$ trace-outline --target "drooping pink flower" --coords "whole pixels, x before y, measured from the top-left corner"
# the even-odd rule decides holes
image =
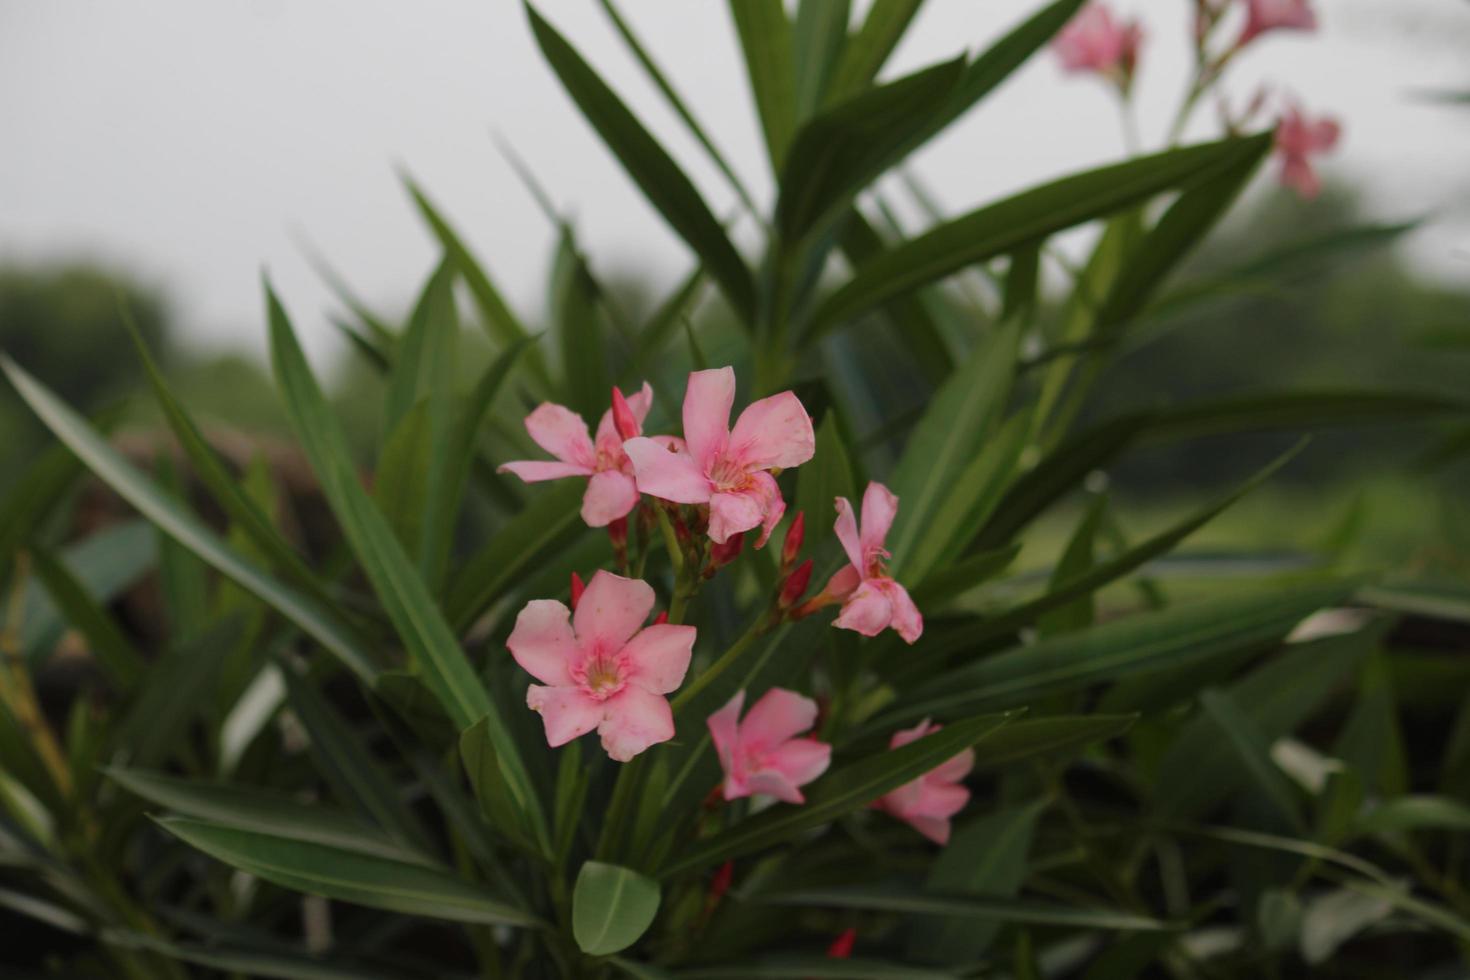
[[[1243,46],[1265,32],[1278,29],[1312,31],[1317,28],[1317,19],[1310,0],[1245,0],[1247,10],[1246,23],[1236,47]]]
[[[1143,39],[1142,27],[1136,20],[1123,23],[1115,19],[1111,11],[1102,3],[1090,3],[1075,15],[1056,36],[1052,45],[1066,71],[1076,73],[1094,73],[1107,76],[1124,85],[1132,75]]]
[[[557,600],[532,600],[522,610],[506,643],[517,663],[545,686],[532,684],[527,691],[527,705],[542,715],[548,742],[554,748],[597,728],[606,752],[615,760],[624,763],[650,746],[674,737],[674,723],[666,696],[680,685],[688,669],[696,631],[694,627],[661,623],[642,627],[654,604],[654,590],[646,583],[599,570],[583,590],[573,613]]]
[[[740,690],[724,707],[709,716],[707,723],[725,775],[723,794],[726,801],[757,794],[769,795],[785,802],[799,804],[805,801],[799,787],[819,777],[830,764],[831,746],[810,737],[796,737],[812,729],[819,709],[814,701],[788,690],[774,687],[757,701],[742,721],[740,717],[746,693]]]
[[[732,430],[727,426],[737,387],[731,367],[694,372],[690,375],[683,405],[685,451],[673,451],[654,440],[642,437],[628,440],[623,447],[631,459],[641,492],[677,503],[709,505],[709,536],[717,545],[736,533],[762,527],[757,546],[761,548],[786,509],[772,471],[797,466],[814,456],[815,440],[811,419],[793,392],[787,391],[754,402],[741,413]]]
[[[916,779],[888,793],[873,803],[874,807],[908,823],[926,837],[940,845],[947,844],[951,830],[951,818],[968,803],[970,792],[961,782],[974,766],[974,749],[965,750]],[[924,719],[915,728],[898,731],[891,738],[890,749],[896,749],[940,730],[941,726]]]
[[[838,514],[835,531],[850,562],[830,578],[822,593],[801,608],[799,617],[835,601],[844,605],[833,625],[872,637],[891,625],[906,643],[912,644],[922,635],[923,618],[905,588],[887,575],[885,540],[898,510],[898,498],[882,484],[870,481],[862,498],[861,531],[850,502],[845,498],[837,498],[835,504]]]
[[[1280,179],[1282,184],[1293,189],[1304,199],[1314,199],[1321,190],[1321,180],[1314,167],[1311,158],[1331,151],[1337,144],[1341,131],[1339,123],[1333,118],[1324,116],[1314,120],[1306,117],[1297,105],[1289,105],[1277,125],[1275,140],[1276,149],[1282,160]]]
[[[566,407],[546,401],[525,418],[526,431],[539,446],[555,457],[555,461],[515,461],[502,464],[497,471],[513,473],[528,483],[578,476],[590,477],[581,510],[582,519],[591,527],[603,527],[628,514],[638,502],[639,494],[632,466],[624,450],[624,440],[612,407],[601,416],[594,439],[590,437],[584,419]],[[634,436],[639,434],[652,402],[652,388],[645,382],[641,389],[623,403],[627,413],[621,413],[625,427],[631,420]]]

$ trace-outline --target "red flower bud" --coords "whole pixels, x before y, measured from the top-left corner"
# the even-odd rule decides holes
[[[797,604],[805,593],[809,585],[813,570],[813,563],[812,559],[808,559],[787,576],[781,587],[778,600],[778,607],[784,611]]]
[[[710,883],[708,901],[711,906],[719,902],[728,891],[733,881],[734,866],[733,861],[727,861],[717,869]]]
[[[626,516],[612,521],[607,525],[609,537],[614,547],[619,548],[626,547],[628,539],[628,524]]]
[[[620,437],[625,440],[638,436],[640,432],[639,424],[624,396],[616,386],[612,388],[612,413],[616,429]]]
[[[731,563],[743,550],[744,532],[738,532],[729,536],[723,544],[714,544],[710,550],[709,563],[704,571],[704,576],[708,578],[713,576],[717,570]]]
[[[669,617],[667,611],[661,611],[655,618],[652,625],[659,625],[667,623]]]
[[[781,566],[783,570],[789,569],[793,566],[802,546],[804,539],[804,512],[798,511],[788,529],[784,539],[781,560]]]
[[[585,583],[574,570],[571,574],[571,580],[570,603],[572,609],[575,610],[580,600],[585,588]]]
[[[850,927],[840,934],[830,945],[826,954],[827,958],[844,959],[850,958],[855,944],[856,936],[856,928]]]

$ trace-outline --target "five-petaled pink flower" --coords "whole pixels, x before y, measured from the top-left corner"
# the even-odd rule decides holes
[[[927,838],[941,845],[947,844],[951,830],[950,819],[967,804],[970,794],[961,782],[974,766],[974,749],[967,749],[921,776],[879,798],[872,806],[907,822]],[[915,728],[898,731],[891,738],[890,749],[896,749],[940,730],[941,726],[924,719]]]
[[[847,498],[836,498],[837,517],[835,531],[850,563],[834,574],[814,603],[821,605],[835,601],[843,602],[842,610],[833,625],[872,637],[891,625],[906,643],[912,644],[922,635],[923,618],[904,587],[888,576],[885,562],[889,555],[883,545],[897,512],[899,499],[882,484],[870,481],[862,498],[861,529]]]
[[[1111,77],[1124,86],[1132,74],[1143,38],[1142,27],[1135,21],[1121,23],[1114,18],[1110,10],[1101,3],[1090,3],[1068,22],[1053,40],[1052,45],[1066,71],[1095,73]]]
[[[726,801],[757,794],[769,795],[785,802],[799,804],[805,801],[799,787],[819,777],[830,764],[831,746],[810,737],[796,737],[812,729],[818,712],[815,701],[782,688],[773,688],[760,698],[741,721],[745,692],[740,690],[724,707],[709,716],[707,723],[725,775],[722,792]]]
[[[1316,29],[1317,21],[1310,0],[1246,0],[1247,20],[1237,46],[1243,46],[1264,32],[1276,29],[1285,29],[1311,31]]]
[[[624,763],[650,746],[673,737],[675,729],[667,694],[679,687],[689,667],[696,630],[691,626],[662,623],[641,627],[654,605],[654,590],[646,583],[598,570],[577,601],[575,615],[557,600],[532,600],[521,610],[507,645],[518,664],[546,686],[530,685],[526,704],[542,715],[548,743],[556,748],[596,728],[610,757]]]
[[[503,463],[497,471],[513,473],[526,482],[537,482],[575,476],[590,477],[581,508],[582,519],[591,527],[601,527],[627,515],[638,502],[639,494],[631,463],[624,451],[624,434],[620,433],[613,409],[609,408],[600,419],[595,439],[590,438],[586,423],[580,416],[563,406],[546,401],[525,418],[525,429],[538,445],[555,457],[557,461],[519,461]],[[629,413],[624,424],[631,424],[631,435],[639,435],[652,401],[651,387],[645,382],[640,390],[625,400]]]
[[[1335,119],[1324,117],[1314,120],[1305,116],[1296,105],[1287,108],[1277,126],[1275,139],[1276,149],[1282,160],[1281,183],[1293,189],[1303,198],[1312,199],[1321,191],[1321,181],[1311,161],[1311,157],[1329,152],[1335,147],[1340,136],[1340,126]]]
[[[816,447],[811,419],[793,392],[787,391],[754,402],[741,413],[732,430],[727,426],[737,387],[731,367],[694,372],[690,375],[683,405],[685,451],[674,451],[650,438],[630,438],[623,447],[631,459],[640,491],[672,502],[709,505],[709,536],[717,545],[730,536],[759,526],[763,529],[756,547],[761,547],[785,511],[785,504],[771,470],[797,466],[811,459]]]

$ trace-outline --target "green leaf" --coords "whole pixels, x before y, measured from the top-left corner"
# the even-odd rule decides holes
[[[607,368],[607,354],[599,328],[598,287],[578,253],[569,227],[562,225],[551,277],[549,309],[561,347],[561,363],[564,374],[563,396],[567,405],[585,419],[596,419],[606,407],[611,385]]]
[[[180,818],[164,818],[158,823],[184,842],[229,865],[285,888],[386,911],[461,922],[514,926],[534,925],[536,920],[491,891],[459,879],[447,871],[311,841],[256,832],[220,823]]]
[[[1049,593],[1061,593],[1072,583],[1086,576],[1095,566],[1094,542],[1108,506],[1108,497],[1099,493],[1088,507],[1074,532],[1054,570],[1049,583]],[[1074,631],[1092,625],[1096,617],[1095,593],[1088,591],[1070,603],[1058,606],[1052,611],[1037,618],[1039,632],[1044,636]]]
[[[145,521],[128,520],[104,528],[85,538],[64,547],[57,559],[61,568],[75,580],[76,585],[99,605],[110,603],[155,568],[158,554],[156,533]],[[12,628],[18,630],[21,650],[27,662],[34,664],[54,649],[71,623],[66,610],[41,580],[25,582],[23,607]]]
[[[822,106],[829,83],[846,43],[850,16],[850,0],[799,0],[792,34],[793,60],[795,67],[795,108],[797,122],[808,119]]]
[[[727,965],[698,968],[680,971],[677,975],[680,980],[954,980],[955,974],[862,957],[839,959],[811,956],[784,955],[763,957],[757,960],[738,961]],[[738,4],[741,0],[731,0]]]
[[[935,281],[961,269],[1014,250],[1053,233],[1139,204],[1167,190],[1185,187],[1214,175],[1219,169],[1256,154],[1272,140],[1269,133],[1167,151],[1068,177],[1027,191],[945,223],[859,268],[845,285],[823,301],[810,317],[803,343],[889,298]]]
[[[285,980],[393,980],[403,975],[382,972],[358,963],[327,960],[304,953],[297,955],[275,950],[237,949],[224,944],[176,943],[142,933],[110,928],[102,933],[101,940],[110,946],[123,949],[148,951],[179,961],[236,976]]]
[[[527,3],[526,8],[532,29],[544,56],[580,110],[655,208],[701,259],[743,323],[755,322],[755,294],[750,272],[690,180],[619,99],[556,30]]]
[[[572,899],[572,930],[579,948],[588,955],[605,955],[621,951],[636,942],[652,923],[660,904],[660,887],[657,882],[627,868],[595,861],[584,863],[577,877]]]
[[[786,243],[796,242],[824,233],[835,219],[846,212],[855,195],[906,154],[928,130],[929,117],[941,110],[964,70],[963,57],[934,66],[861,94],[819,114],[799,129],[782,169],[775,227]]]
[[[860,28],[847,43],[830,85],[831,100],[839,100],[868,87],[904,35],[924,0],[874,0],[869,9]]]
[[[113,746],[127,751],[129,759],[140,765],[159,765],[173,758],[185,746],[187,725],[212,707],[211,695],[222,666],[252,638],[237,614],[203,626],[201,631],[171,645],[155,659],[141,681],[137,695],[118,719],[110,736]]]
[[[436,863],[421,850],[389,837],[381,830],[332,807],[317,803],[307,804],[259,788],[191,780],[146,770],[111,767],[104,770],[109,777],[132,793],[184,817],[264,835],[299,840],[342,850],[427,867]]]
[[[805,537],[807,550],[816,554],[825,542],[835,537],[833,529],[833,501],[841,496],[851,501],[859,501],[848,451],[834,409],[830,409],[817,427],[814,458],[799,470],[795,510],[805,514]]]
[[[526,570],[582,532],[580,505],[586,486],[579,481],[564,481],[534,494],[529,505],[505,525],[455,572],[445,600],[446,614],[456,630],[468,629],[489,604],[514,585],[522,581]]]
[[[533,849],[525,840],[520,830],[520,821],[515,802],[498,760],[498,750],[493,736],[484,719],[464,730],[459,739],[460,756],[481,811],[490,823],[523,849]]]
[[[199,520],[135,469],[92,428],[45,387],[1,354],[0,366],[23,399],[54,434],[72,450],[100,479],[163,531],[306,632],[362,678],[370,683],[377,669],[358,638],[352,635],[324,606],[266,574],[215,535]]]
[[[68,497],[66,490],[82,471],[80,459],[64,445],[55,445],[48,448],[16,476],[13,484],[0,506],[0,559],[4,559],[6,569],[10,568],[10,560],[18,547],[44,523],[45,517]]]
[[[486,717],[504,776],[530,829],[540,842],[545,840],[545,822],[540,803],[508,729],[425,584],[388,525],[359,482],[344,435],[307,364],[284,311],[267,286],[273,367],[295,430],[319,478],[324,493],[366,575],[405,646],[420,667],[426,682],[460,728]]]
[[[1359,817],[1354,824],[1354,830],[1361,834],[1392,834],[1428,830],[1442,830],[1454,833],[1470,833],[1470,806],[1448,797],[1429,795],[1407,795],[1384,801]]]
[[[1272,759],[1269,739],[1228,693],[1217,689],[1209,689],[1200,694],[1200,704],[1205,714],[1247,772],[1250,779],[1290,827],[1300,834],[1305,828],[1298,800],[1288,780]]]
[[[1007,400],[1014,371],[1020,325],[1008,323],[980,345],[937,392],[906,443],[905,451],[894,471],[890,485],[901,504],[887,542],[893,554],[892,569],[895,575],[906,574],[921,536],[934,524],[937,511],[965,473],[973,479],[979,475],[971,469]],[[932,534],[952,534],[955,528],[945,528]],[[914,571],[919,581],[927,568]],[[973,493],[976,486],[967,484],[964,492]]]
[[[1175,928],[1167,923],[1148,917],[1102,908],[1083,908],[1006,898],[943,894],[903,890],[895,887],[878,888],[838,888],[782,893],[758,896],[761,903],[803,907],[825,907],[959,918],[984,922],[1005,922],[1021,924],[1116,931],[1157,931]]]
[[[925,577],[920,585],[911,590],[913,599],[921,608],[942,603],[980,585],[1004,571],[1015,559],[1021,550],[1022,545],[1018,542],[1004,547],[971,555],[938,572],[932,573]]]
[[[740,822],[714,836],[691,844],[661,869],[660,878],[667,878],[772,846],[861,807],[976,744],[1011,720],[1011,715],[987,715],[947,724],[939,731],[901,747],[836,768],[812,784],[806,792],[806,803],[800,807],[775,807]]]
[[[959,713],[1015,707],[1049,695],[1070,692],[1133,675],[1204,662],[1275,642],[1310,613],[1342,601],[1352,594],[1354,582],[1342,580],[1329,581],[1181,604],[1160,611],[1140,614],[1010,650],[938,675],[907,692],[901,704],[880,718],[889,729],[927,716],[944,717]]]
[[[67,624],[85,638],[91,654],[120,690],[127,691],[133,688],[145,669],[145,661],[111,616],[64,564],[44,548],[32,547],[31,554],[35,573]]]
[[[781,172],[789,143],[796,126],[796,73],[791,23],[786,12],[783,0],[729,0],[728,8],[737,31],[757,111],[774,173]]]

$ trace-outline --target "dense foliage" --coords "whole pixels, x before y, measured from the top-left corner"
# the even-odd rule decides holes
[[[1393,227],[1307,238],[1293,251],[1208,280],[1174,276],[1274,150],[1287,188],[1315,194],[1314,158],[1335,143],[1338,127],[1285,104],[1271,128],[1231,117],[1218,140],[1178,146],[1177,134],[1253,46],[1316,23],[1306,0],[1199,0],[1194,76],[1165,149],[1063,178],[908,233],[876,183],[1051,44],[1065,69],[1099,76],[1127,106],[1148,32],[1077,0],[1047,4],[984,51],[879,83],[920,2],[876,0],[851,29],[846,1],[732,0],[730,7],[775,175],[776,201],[757,203],[610,2],[615,28],[729,183],[765,248],[754,265],[678,164],[552,25],[527,6],[533,37],[576,105],[697,263],[644,323],[626,316],[562,220],[549,332],[533,335],[420,187],[409,187],[444,255],[401,329],[353,301],[341,325],[381,381],[382,434],[366,473],[299,345],[288,311],[266,286],[272,370],[301,455],[244,458],[198,424],[133,329],[149,385],[179,451],[141,459],[59,397],[20,350],[0,361],[15,390],[57,439],[0,506],[7,601],[0,712],[0,910],[39,925],[0,956],[64,976],[483,977],[788,977],[1449,975],[1470,947],[1470,898],[1462,884],[1470,819],[1470,715],[1461,633],[1470,601],[1402,574],[1347,574],[1326,555],[1227,553],[1163,562],[1189,536],[1292,462],[1295,449],[1140,539],[1125,534],[1107,494],[1107,473],[1138,447],[1241,432],[1295,433],[1367,423],[1465,423],[1470,401],[1422,389],[1291,388],[1107,413],[1110,364],[1178,311],[1270,281],[1279,268],[1393,237]],[[1073,506],[1076,525],[1041,575],[1013,570],[1024,547],[1036,568],[1037,523]],[[461,325],[457,288],[467,294],[492,352],[481,366]],[[1053,238],[1083,226],[1097,231],[1079,264]],[[86,470],[136,514],[97,506]],[[1041,299],[1055,272],[1067,290],[1059,312]],[[57,663],[80,664],[53,696]]]

